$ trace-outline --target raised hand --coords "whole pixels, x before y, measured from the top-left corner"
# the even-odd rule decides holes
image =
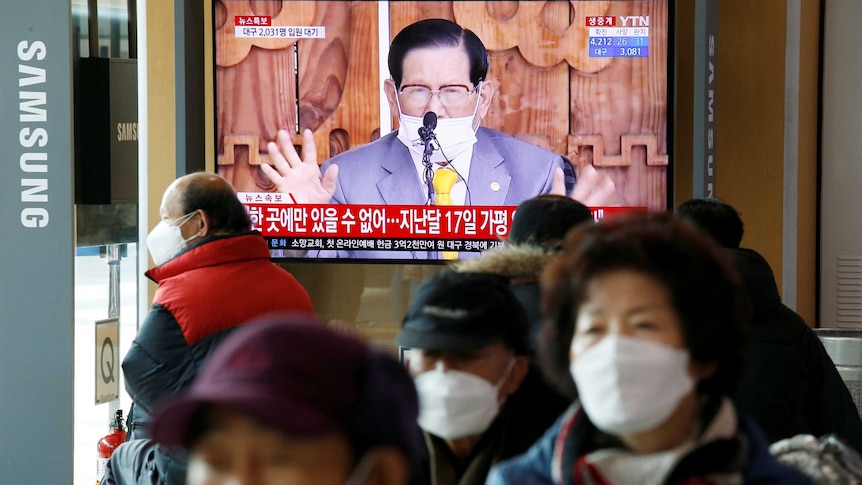
[[[267,143],[267,150],[275,167],[265,164],[261,165],[261,170],[276,186],[279,192],[290,194],[297,203],[319,204],[329,202],[334,194],[337,181],[338,169],[337,165],[331,165],[322,176],[317,161],[317,154],[312,132],[307,129],[303,131],[302,149],[305,159],[301,159],[293,146],[292,137],[287,131],[279,130],[276,136],[276,142]]]
[[[589,207],[610,206],[618,205],[616,194],[616,187],[612,179],[605,174],[600,174],[592,165],[588,164],[582,167],[577,175],[575,186],[571,194],[567,194],[565,190],[565,178],[562,168],[556,168],[551,193],[559,195],[565,195],[584,204]]]

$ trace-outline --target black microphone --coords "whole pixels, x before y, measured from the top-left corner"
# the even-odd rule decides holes
[[[433,178],[433,168],[430,160],[433,150],[432,141],[436,138],[433,131],[437,124],[437,115],[432,111],[427,111],[423,118],[423,126],[418,129],[419,136],[424,145],[424,149],[423,153],[422,162],[424,166],[423,178],[427,188],[427,203],[431,204],[434,199]]]
[[[423,119],[423,127],[418,128],[418,133],[421,140],[427,144],[434,138],[434,134],[433,130],[437,127],[437,117],[436,113],[432,111],[425,112]]]

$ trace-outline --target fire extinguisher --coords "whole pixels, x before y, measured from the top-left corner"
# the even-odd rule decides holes
[[[107,462],[115,449],[126,440],[126,432],[124,424],[123,413],[122,409],[118,409],[114,418],[109,424],[111,432],[100,439],[97,445],[98,456],[97,461],[97,470],[96,485],[98,485],[104,474]]]

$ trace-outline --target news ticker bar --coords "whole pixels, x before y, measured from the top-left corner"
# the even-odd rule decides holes
[[[287,256],[289,251],[299,251],[303,252],[319,250],[324,251],[337,251],[341,250],[362,251],[429,251],[433,252],[446,251],[469,252],[482,252],[504,244],[504,240],[469,240],[414,238],[348,238],[314,237],[309,238],[293,237],[267,237],[266,240],[271,251],[280,256]]]
[[[239,197],[251,217],[253,228],[268,238],[322,238],[402,240],[426,240],[496,241],[508,236],[509,229],[516,206],[450,206],[394,205],[320,204],[293,204],[284,194],[262,193],[240,193]],[[632,210],[647,210],[642,207],[597,207],[591,209],[596,220]]]
[[[312,237],[410,239],[498,239],[507,235],[515,207],[462,206],[361,205],[341,204],[314,205],[296,204],[265,204],[245,203],[252,221],[253,229],[260,231],[266,237]]]

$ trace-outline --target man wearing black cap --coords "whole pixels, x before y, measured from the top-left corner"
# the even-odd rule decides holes
[[[458,262],[453,265],[453,269],[460,272],[473,272],[499,275],[510,279],[511,289],[526,311],[530,326],[530,351],[535,349],[536,336],[543,323],[539,308],[540,294],[538,278],[542,270],[558,253],[561,242],[568,231],[574,226],[594,220],[590,209],[581,203],[568,197],[548,194],[535,197],[522,202],[516,209],[507,241],[505,245],[484,252],[480,258]]]
[[[444,270],[434,275],[418,288],[395,342],[405,350],[405,361],[418,391],[420,402],[419,425],[424,431],[427,456],[414,482],[436,485],[460,485],[483,484],[490,467],[501,460],[521,453],[537,440],[565,408],[566,403],[541,392],[542,380],[529,369],[527,340],[528,324],[526,315],[509,288],[508,280],[497,276]]]
[[[422,439],[415,424],[418,410],[417,396],[409,375],[396,359],[351,336],[325,328],[323,323],[288,314],[268,317],[238,329],[217,349],[190,388],[162,405],[155,415],[151,430],[153,439],[163,446],[189,449],[187,485],[238,484],[289,485],[298,484],[332,485],[355,484],[406,485]]]

